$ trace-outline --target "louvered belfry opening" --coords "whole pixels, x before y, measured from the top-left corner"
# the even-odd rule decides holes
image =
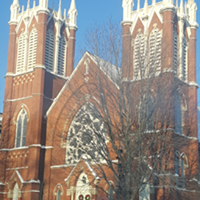
[[[52,72],[53,72],[54,60],[54,41],[55,41],[53,28],[52,27],[47,30],[46,41],[45,56],[45,65],[46,69]]]
[[[18,43],[17,56],[17,62],[16,73],[19,73],[24,71],[25,69],[25,37],[23,32],[22,32],[19,37],[18,39]]]
[[[153,72],[153,74],[158,73],[161,71],[161,34],[158,28],[154,28],[151,33],[149,39],[149,64],[150,76]]]
[[[58,75],[64,75],[65,73],[66,57],[66,48],[67,44],[63,31],[61,34],[59,45],[58,61]]]
[[[139,78],[143,76],[144,76],[145,70],[145,41],[144,34],[140,33],[138,33],[135,40],[134,51],[134,78]]]
[[[34,68],[36,63],[36,59],[37,47],[37,36],[38,36],[36,28],[33,28],[30,34],[29,41],[29,50],[28,65],[28,70],[30,70]]]
[[[183,47],[182,54],[183,54],[182,57],[182,72],[181,77],[183,81],[187,81],[187,41],[185,37],[183,38],[182,49]]]
[[[178,64],[178,40],[177,27],[178,26],[174,25],[173,30],[173,65],[175,66],[173,66],[175,73],[177,73],[178,67],[177,68]]]

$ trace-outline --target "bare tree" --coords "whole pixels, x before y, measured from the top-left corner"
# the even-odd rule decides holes
[[[190,123],[182,125],[183,124],[175,113],[179,113],[179,108],[176,108],[177,96],[181,83],[174,73],[163,70],[162,66],[166,57],[165,48],[159,56],[161,45],[155,46],[154,51],[155,56],[150,56],[151,53],[146,43],[145,50],[137,49],[137,73],[132,74],[133,78],[127,79],[122,76],[122,71],[123,65],[128,63],[129,55],[122,56],[121,30],[111,22],[107,25],[99,26],[88,31],[86,35],[86,45],[91,53],[87,53],[94,62],[85,63],[86,67],[81,73],[84,77],[85,82],[81,85],[68,82],[68,87],[71,95],[67,96],[68,101],[64,104],[70,108],[70,98],[79,103],[84,97],[86,103],[78,110],[72,120],[71,124],[61,140],[66,140],[66,159],[64,162],[68,164],[73,164],[77,163],[81,156],[92,168],[94,176],[89,177],[88,181],[82,180],[86,184],[90,184],[98,189],[98,196],[107,193],[110,200],[114,194],[115,199],[133,200],[139,197],[141,199],[149,199],[150,195],[155,199],[169,199],[173,198],[180,199],[196,199],[190,191],[197,189],[192,187],[187,191],[183,189],[186,184],[189,188],[190,182],[194,174],[192,171],[196,169],[198,156],[195,156],[196,153],[195,148],[191,150],[190,155],[194,155],[189,165],[185,164],[185,168],[188,168],[188,172],[184,177],[179,175],[180,168],[178,163],[178,173],[176,167],[176,154],[181,149],[192,144],[196,145],[197,141],[193,138],[182,137],[181,132],[185,131],[189,137],[190,133]],[[82,169],[76,169],[74,175],[78,174],[78,179]],[[180,151],[179,156],[185,157]],[[53,127],[52,135],[56,132]]]

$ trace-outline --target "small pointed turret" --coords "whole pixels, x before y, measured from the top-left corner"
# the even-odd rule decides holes
[[[77,17],[78,13],[76,7],[75,0],[71,0],[71,3],[69,11],[68,10],[69,22],[70,26],[76,26],[77,21]]]
[[[191,4],[195,3],[194,0],[188,0],[188,3]]]
[[[62,19],[62,15],[61,6],[61,0],[59,2],[59,4],[58,17],[58,19]]]
[[[176,7],[178,7],[178,0],[176,0]]]
[[[30,8],[30,0],[28,0],[27,5],[27,10],[31,9]]]
[[[144,15],[148,15],[148,0],[145,0],[144,7]]]
[[[184,7],[183,0],[181,0],[180,5],[180,13],[184,13]]]
[[[122,4],[123,10],[123,21],[130,20],[131,19],[131,15],[133,8],[134,5],[133,0],[123,0]]]
[[[20,8],[19,1],[17,0],[13,0],[13,3],[10,8],[11,12],[10,22],[11,21],[16,21],[17,19],[17,15],[19,14]]]
[[[48,0],[39,0],[39,7],[42,9],[47,9],[48,7]]]
[[[140,9],[140,0],[138,0],[137,7],[137,11],[141,10]]]

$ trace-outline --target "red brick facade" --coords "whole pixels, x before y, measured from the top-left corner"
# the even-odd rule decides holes
[[[48,1],[44,0],[39,6],[26,11],[21,20],[13,16],[10,22],[10,33],[4,104],[0,156],[0,200],[12,200],[15,192],[14,186],[18,185],[18,200],[34,200],[38,199],[49,200],[56,200],[59,189],[61,200],[78,200],[79,192],[77,188],[82,185],[78,181],[79,176],[86,173],[88,180],[93,183],[86,189],[91,199],[105,199],[107,195],[97,188],[103,188],[107,193],[109,187],[105,180],[98,180],[95,174],[94,166],[90,165],[82,155],[76,164],[68,164],[66,160],[67,137],[72,123],[80,109],[88,102],[94,105],[101,114],[103,110],[99,104],[100,95],[94,89],[94,85],[98,85],[98,64],[94,56],[87,52],[83,56],[74,70],[75,41],[77,28],[74,19],[77,15],[74,0],[71,4],[70,13],[74,18],[59,17],[59,12],[54,16],[51,9],[47,8]],[[124,80],[133,82],[139,80],[133,75],[136,74],[135,61],[135,43],[138,33],[144,34],[147,40],[154,29],[161,31],[161,57],[161,70],[163,74],[170,74],[172,81],[175,76],[179,83],[179,88],[183,110],[183,126],[188,127],[182,130],[185,137],[179,134],[172,135],[172,139],[184,140],[185,146],[176,149],[181,153],[183,152],[187,155],[188,167],[185,171],[185,175],[191,177],[191,184],[188,184],[186,189],[180,192],[183,196],[187,191],[191,192],[192,199],[198,199],[198,193],[194,192],[200,188],[197,181],[198,177],[198,154],[197,101],[196,66],[196,34],[197,24],[185,18],[179,20],[181,9],[171,4],[169,0],[165,0],[149,7],[146,12],[139,10],[132,12],[131,16],[124,17],[123,24],[122,75]],[[31,70],[27,70],[27,63],[25,63],[23,72],[17,73],[17,63],[19,59],[19,37],[22,32],[28,37],[33,27],[37,29],[37,45],[35,67]],[[57,69],[49,70],[45,62],[47,30],[52,27],[55,41],[53,45],[54,57],[62,51],[56,46],[59,42],[62,34],[66,43],[64,54],[64,75],[58,75]],[[179,70],[175,74],[174,67],[174,26],[177,32],[178,38],[183,34],[187,42],[186,76]],[[23,125],[19,125],[19,116],[22,109],[26,114],[26,121],[21,122],[26,124],[25,145],[18,145],[18,129]],[[117,96],[118,89],[115,82],[101,70],[101,77]],[[108,102],[112,114],[111,119],[118,121],[114,103]],[[190,15],[195,11],[195,2],[189,1],[188,8]],[[158,189],[156,199],[161,200],[164,194],[162,189]],[[14,0],[12,9],[17,9],[17,4]],[[32,17],[24,17],[28,13],[32,13]],[[155,199],[156,194],[151,194],[151,199]],[[111,159],[116,160],[114,152]],[[28,48],[25,57],[29,57]],[[174,174],[174,166],[170,170]],[[25,39],[25,49],[28,44]],[[188,77],[183,81],[182,76]],[[109,178],[109,169],[106,174]],[[20,128],[21,138],[23,133]],[[174,122],[172,117],[172,127]],[[111,147],[109,141],[107,145]]]

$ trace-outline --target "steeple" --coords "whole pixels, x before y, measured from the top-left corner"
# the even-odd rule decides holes
[[[78,13],[76,7],[75,0],[71,0],[71,3],[70,8],[68,12],[69,20],[69,25],[72,26],[76,26],[77,22],[77,17]]]
[[[18,20],[17,19],[17,17],[19,13],[20,9],[19,1],[17,0],[13,0],[13,3],[10,8],[11,11],[10,22]]]
[[[130,20],[131,19],[131,15],[133,8],[134,5],[133,0],[123,0],[122,4],[123,10],[123,21]]]

